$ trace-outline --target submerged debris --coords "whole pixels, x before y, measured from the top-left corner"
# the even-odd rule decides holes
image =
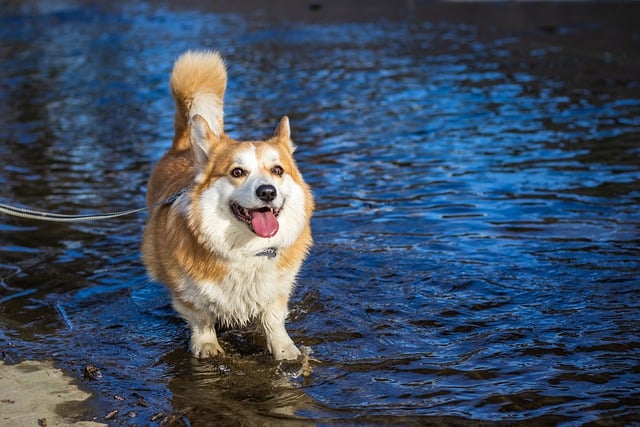
[[[166,414],[163,412],[158,412],[150,418],[150,421],[157,421],[161,419],[162,418],[166,417]]]
[[[105,416],[105,420],[110,420],[115,419],[119,411],[117,409],[110,412]]]
[[[136,399],[134,406],[148,407],[148,403],[144,398],[144,397],[136,393],[133,393],[133,395]]]
[[[83,378],[86,380],[101,380],[102,378],[102,374],[100,370],[100,369],[93,365],[86,365],[83,369]]]

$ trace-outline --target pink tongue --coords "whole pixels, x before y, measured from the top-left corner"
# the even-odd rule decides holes
[[[252,215],[251,222],[253,229],[258,236],[265,238],[269,238],[275,236],[279,229],[279,224],[275,216],[272,211],[261,212],[257,211],[253,211]]]

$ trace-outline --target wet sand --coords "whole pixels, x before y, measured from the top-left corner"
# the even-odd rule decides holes
[[[71,379],[47,362],[26,361],[19,364],[11,365],[0,361],[0,425],[4,425],[17,427],[24,426],[62,426],[66,425],[82,427],[107,425],[89,421],[79,421],[91,417],[87,415],[88,407],[86,401],[91,395],[81,390]]]

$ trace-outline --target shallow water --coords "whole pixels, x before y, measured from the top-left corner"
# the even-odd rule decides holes
[[[590,422],[628,424],[640,422],[640,83],[640,33],[621,24],[614,32],[598,13],[562,24],[495,25],[450,18],[452,14],[381,19],[364,14],[356,19],[287,19],[280,21],[259,12],[216,12],[194,7],[171,8],[155,4],[124,2],[116,6],[44,2],[0,7],[0,180],[2,201],[65,213],[112,211],[142,206],[147,174],[171,141],[173,108],[167,81],[173,59],[188,47],[220,48],[228,62],[230,79],[226,101],[226,128],[237,139],[268,136],[283,113],[291,117],[299,164],[319,204],[312,223],[316,244],[300,275],[288,326],[294,340],[311,352],[310,366],[271,362],[258,337],[245,331],[228,331],[221,336],[228,355],[212,361],[196,361],[187,353],[187,329],[173,312],[163,286],[148,281],[138,255],[145,214],[108,222],[62,225],[0,217],[0,349],[5,360],[52,360],[95,394],[86,416],[101,421],[115,409],[111,424],[269,424],[286,421],[424,424],[458,424],[495,421],[576,425]],[[82,368],[89,363],[101,368],[100,381],[82,380]],[[630,21],[639,8],[610,7],[622,23]]]

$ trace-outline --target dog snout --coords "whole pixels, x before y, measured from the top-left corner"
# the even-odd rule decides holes
[[[269,184],[265,184],[259,186],[256,190],[256,196],[262,201],[268,203],[274,200],[277,196],[277,191],[275,186]]]

